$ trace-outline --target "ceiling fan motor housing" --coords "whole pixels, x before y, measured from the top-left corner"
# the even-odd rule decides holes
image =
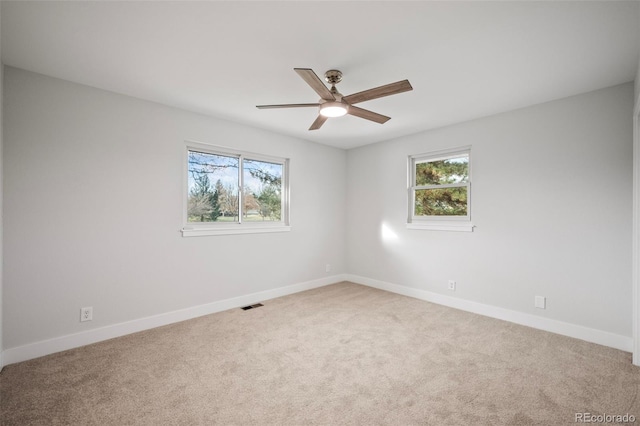
[[[329,84],[334,85],[342,81],[342,72],[338,70],[329,70],[325,72],[325,79]]]

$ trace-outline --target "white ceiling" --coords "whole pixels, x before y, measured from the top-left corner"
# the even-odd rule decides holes
[[[1,15],[2,60],[4,64],[84,84],[158,102],[337,147],[350,148],[631,81],[638,65],[640,11],[638,2],[482,2],[403,2],[399,1],[373,2],[284,2],[280,1],[238,2],[3,2]],[[307,131],[317,114],[315,108],[259,110],[254,105],[317,102],[318,95],[293,71],[294,67],[313,68],[319,76],[332,67],[342,70],[345,76],[337,88],[345,95],[407,78],[415,90],[357,105],[393,118],[383,125],[350,116],[329,120],[320,130]]]

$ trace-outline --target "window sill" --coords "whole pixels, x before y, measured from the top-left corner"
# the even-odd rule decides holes
[[[420,222],[407,223],[407,229],[427,230],[446,231],[469,232],[473,232],[474,225],[470,222],[438,222],[435,221],[431,222],[418,223]]]
[[[190,228],[183,228],[181,231],[183,237],[214,236],[223,235],[249,234],[283,232],[289,232],[292,227],[285,225],[259,226],[236,225],[234,226],[206,227]]]

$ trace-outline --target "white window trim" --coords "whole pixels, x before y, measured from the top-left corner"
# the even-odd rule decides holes
[[[215,145],[192,141],[186,141],[183,160],[183,189],[182,193],[183,205],[183,225],[181,232],[183,237],[264,233],[287,232],[291,230],[289,214],[290,203],[289,178],[289,159],[242,151]],[[207,153],[225,155],[246,159],[269,162],[283,165],[282,188],[282,220],[278,222],[251,222],[229,223],[189,223],[187,210],[188,204],[188,154],[190,150],[199,151]],[[242,215],[241,206],[238,214]],[[240,173],[240,181],[242,178],[242,173]]]
[[[408,206],[407,229],[449,231],[473,232],[474,225],[471,220],[472,176],[471,146],[464,146],[455,148],[437,151],[423,154],[411,155],[408,159]],[[468,207],[467,211],[468,215],[463,217],[457,216],[434,216],[424,217],[414,216],[415,207],[414,205],[415,201],[414,192],[416,190],[415,179],[415,166],[417,162],[434,161],[453,157],[461,154],[469,155],[469,171],[467,187]]]
[[[184,227],[181,231],[183,237],[211,236],[216,235],[227,235],[250,234],[263,233],[286,232],[290,231],[291,227],[287,225],[277,225],[265,226],[267,225],[260,226],[233,224],[235,227],[223,225],[217,228],[211,227],[192,227],[194,228]]]
[[[471,223],[452,222],[440,221],[436,224],[434,220],[433,222],[418,223],[414,222],[407,223],[407,229],[425,230],[446,231],[473,232],[474,225]]]

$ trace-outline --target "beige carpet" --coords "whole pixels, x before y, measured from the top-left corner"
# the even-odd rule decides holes
[[[298,425],[528,425],[575,424],[575,413],[634,415],[640,425],[640,369],[631,365],[631,355],[624,352],[496,320],[349,283],[342,283],[264,302],[263,307],[246,311],[236,309],[8,366],[0,374],[0,416],[2,425],[207,425],[211,424]]]

